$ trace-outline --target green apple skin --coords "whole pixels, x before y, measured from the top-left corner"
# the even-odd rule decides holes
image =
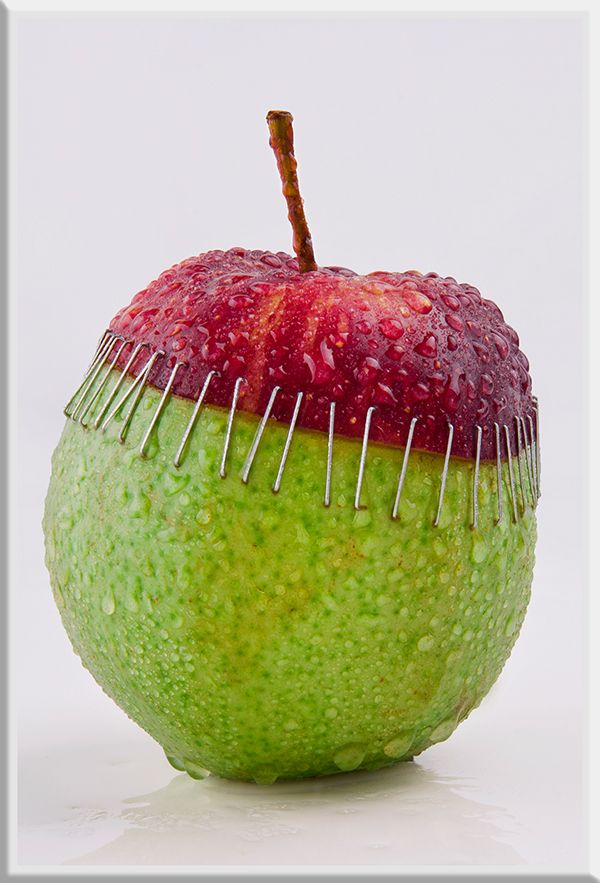
[[[328,437],[306,429],[295,431],[279,494],[271,491],[289,427],[268,421],[247,484],[239,477],[259,421],[254,415],[236,412],[224,480],[219,475],[228,410],[204,406],[179,469],[172,462],[194,407],[191,401],[171,397],[154,431],[145,458],[138,454],[140,442],[161,397],[157,389],[146,389],[122,445],[117,438],[123,419],[116,418],[104,433],[68,420],[54,456],[44,518],[47,563],[55,599],[75,652],[107,694],[162,745],[173,766],[200,778],[207,770],[223,777],[261,782],[381,767],[413,756],[446,737],[479,704],[497,678],[518,635],[530,595],[536,534],[533,500],[526,482],[525,507],[519,491],[519,519],[512,518],[508,463],[503,464],[503,517],[499,524],[496,464],[480,464],[478,528],[472,528],[474,463],[451,458],[439,527],[434,527],[444,457],[412,450],[397,520],[390,518],[404,450],[369,443],[360,510],[353,508],[361,441],[338,437],[334,440],[331,506],[323,506]]]

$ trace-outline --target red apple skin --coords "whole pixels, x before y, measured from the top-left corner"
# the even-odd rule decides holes
[[[482,428],[481,459],[496,459],[495,424],[508,426],[513,452],[517,449],[515,417],[535,417],[528,360],[520,350],[518,334],[505,322],[500,309],[471,286],[436,274],[376,272],[361,276],[348,269],[328,266],[300,274],[296,260],[287,254],[233,249],[192,256],[164,272],[118,313],[108,327],[128,341],[117,363],[123,368],[135,343],[147,344],[131,369],[138,372],[146,360],[141,354],[162,350],[148,381],[163,389],[176,362],[182,363],[171,390],[175,395],[196,399],[210,369],[220,373],[209,384],[205,402],[229,407],[236,379],[243,376],[238,408],[262,415],[275,385],[281,387],[272,412],[276,419],[289,422],[298,391],[304,392],[297,425],[327,432],[330,402],[336,402],[335,434],[362,437],[368,408],[375,405],[369,438],[394,446],[405,446],[411,419],[416,416],[413,447],[443,454],[447,446],[450,422],[454,428],[452,456],[474,458],[477,426]]]

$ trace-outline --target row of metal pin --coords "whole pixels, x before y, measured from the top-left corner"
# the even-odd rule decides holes
[[[533,417],[515,417],[517,445],[516,458],[520,496],[517,491],[509,427],[494,422],[496,461],[497,497],[497,525],[504,519],[504,500],[502,470],[502,434],[504,438],[507,457],[512,518],[516,523],[527,507],[526,483],[534,506],[540,495],[540,474],[538,404],[535,398],[535,432]],[[78,422],[86,429],[90,425],[85,419],[101,396],[124,348],[130,341],[106,331],[99,343],[91,363],[82,382],[64,409],[65,415]],[[136,344],[107,398],[93,421],[93,428],[104,431],[129,400],[129,406],[118,435],[119,441],[123,443],[155,362],[165,353],[159,350],[150,355],[130,386],[113,405],[128,373],[146,344]],[[178,370],[187,366],[178,361],[172,369],[161,397],[141,441],[138,451],[140,456],[145,456],[153,432],[168,402]],[[243,482],[248,483],[250,473],[260,442],[280,389],[277,385],[272,391],[243,465],[241,476]],[[179,468],[210,384],[220,373],[211,369],[207,375],[173,461],[174,467]],[[227,461],[236,410],[244,378],[240,377],[235,382],[227,419],[219,472],[222,479],[227,476]],[[371,424],[376,407],[371,405],[366,414],[353,507],[357,510],[362,508],[361,499]],[[304,393],[298,391],[272,491],[279,493]],[[410,424],[391,515],[393,520],[398,519],[413,437],[418,418],[412,417]],[[331,501],[333,452],[336,403],[330,402],[329,413],[324,505],[329,508]],[[475,428],[475,460],[473,479],[472,527],[477,529],[479,516],[479,486],[482,428],[479,424]],[[437,528],[441,519],[455,427],[448,422],[448,435],[440,483],[437,509],[433,524]],[[105,366],[106,373],[90,399],[85,400]]]

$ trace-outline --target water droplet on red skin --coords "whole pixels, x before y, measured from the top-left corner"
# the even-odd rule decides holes
[[[490,375],[486,374],[482,374],[481,379],[480,385],[482,394],[487,396],[491,395],[494,389],[494,383],[493,379]]]
[[[461,305],[459,299],[453,295],[449,294],[442,294],[441,299],[446,307],[452,310],[457,311],[459,310]]]
[[[416,312],[421,315],[426,315],[432,310],[432,304],[431,300],[420,292],[405,288],[402,294],[404,301]]]
[[[385,318],[379,321],[379,327],[385,338],[392,340],[398,340],[404,333],[404,328],[400,321],[390,318]]]
[[[437,354],[437,339],[433,334],[429,334],[419,343],[415,346],[415,350],[418,354],[427,358],[434,358]]]
[[[462,332],[464,328],[463,320],[457,315],[453,314],[447,314],[445,317],[447,324],[454,330],[458,332]]]
[[[373,400],[376,404],[383,405],[396,403],[397,400],[391,388],[383,383],[376,383],[373,395]]]
[[[389,358],[395,361],[401,360],[405,354],[405,350],[401,346],[397,345],[393,345],[388,347],[385,353]]]
[[[501,358],[502,359],[506,359],[508,355],[509,351],[509,346],[507,341],[499,334],[495,332],[492,332],[491,335],[497,350]]]

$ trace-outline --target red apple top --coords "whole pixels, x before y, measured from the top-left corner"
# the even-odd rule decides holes
[[[517,449],[516,419],[535,417],[527,357],[520,351],[518,334],[505,322],[500,309],[471,286],[436,274],[377,272],[361,275],[340,267],[317,267],[297,185],[290,114],[272,111],[268,118],[293,228],[296,259],[283,253],[244,250],[214,251],[189,258],[161,274],[112,320],[109,329],[129,341],[118,359],[122,368],[136,343],[148,344],[131,368],[136,371],[146,362],[142,353],[161,351],[148,380],[163,390],[176,363],[180,363],[171,392],[195,400],[210,370],[217,372],[207,389],[205,402],[229,407],[237,378],[243,378],[237,408],[262,415],[276,385],[279,389],[271,415],[288,423],[299,391],[304,392],[297,425],[327,432],[331,402],[335,402],[335,433],[347,436],[362,436],[368,409],[374,406],[369,438],[391,445],[405,445],[412,418],[416,418],[412,447],[439,453],[446,452],[450,423],[454,428],[451,454],[469,459],[475,456],[477,427],[481,427],[481,458],[496,458],[496,426],[508,426],[513,452]]]

